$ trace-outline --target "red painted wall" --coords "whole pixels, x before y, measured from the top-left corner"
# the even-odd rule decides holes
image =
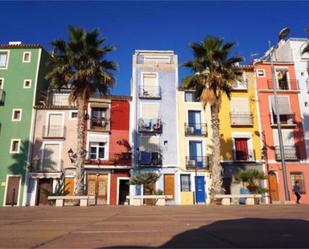
[[[129,171],[127,170],[123,170],[125,171],[116,171],[116,172],[111,174],[110,191],[110,204],[112,205],[116,205],[117,203],[117,178],[120,177],[129,177]]]

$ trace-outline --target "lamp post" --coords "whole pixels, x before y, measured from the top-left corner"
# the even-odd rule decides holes
[[[285,195],[285,199],[286,201],[290,201],[290,197],[288,187],[287,177],[286,166],[284,148],[283,143],[281,126],[280,117],[278,106],[277,86],[274,67],[272,58],[274,53],[278,46],[278,43],[287,36],[289,32],[289,28],[284,28],[279,32],[278,41],[277,45],[272,47],[271,48],[271,43],[269,40],[269,47],[270,51],[269,54],[271,69],[272,78],[274,93],[274,98],[276,114],[277,123],[278,135],[279,144],[281,160],[283,176],[284,189]]]

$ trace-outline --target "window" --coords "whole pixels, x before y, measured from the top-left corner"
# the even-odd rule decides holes
[[[201,135],[202,133],[202,126],[201,115],[201,111],[197,111],[189,110],[188,113],[188,124],[186,127],[186,133],[189,135]]]
[[[257,77],[265,77],[265,70],[263,69],[257,69]]]
[[[54,143],[53,144],[47,143],[49,144],[44,144],[43,149],[43,166],[43,171],[48,172],[58,171],[60,170],[60,166],[61,160],[60,161],[61,155],[60,148],[60,144]]]
[[[21,121],[22,111],[22,109],[13,109],[12,114],[12,121]]]
[[[248,138],[234,138],[235,150],[235,154],[236,158],[234,159],[239,160],[245,160],[245,161],[249,159],[248,142]]]
[[[189,192],[191,191],[191,187],[190,174],[181,174],[180,176],[181,188],[181,192]]]
[[[3,89],[4,83],[4,78],[0,78],[0,90]]]
[[[23,63],[30,63],[31,61],[31,52],[24,52],[23,55]]]
[[[23,87],[26,88],[31,88],[31,80],[30,79],[26,79],[25,81],[24,79]]]
[[[12,139],[11,142],[10,149],[10,153],[19,153],[20,149],[20,139]]]
[[[185,102],[198,102],[196,95],[197,94],[193,91],[186,91],[184,92],[185,96]]]
[[[140,96],[143,97],[148,98],[155,98],[160,97],[160,89],[158,83],[158,78],[156,73],[143,73],[142,76],[142,86],[140,90]]]
[[[106,128],[107,124],[107,117],[106,108],[102,108],[94,107],[91,110],[91,128]]]
[[[293,130],[282,129],[282,134],[283,145],[285,160],[289,161],[293,161],[298,160],[299,156],[298,157],[297,149],[295,145],[294,139],[294,135]],[[278,131],[279,130],[275,129],[273,131],[273,135],[275,150],[276,160],[281,160],[281,157],[279,144]]]
[[[62,138],[64,135],[63,116],[63,114],[61,113],[50,113],[48,116],[48,124],[45,131],[45,137],[54,138]]]
[[[289,84],[288,69],[276,69],[276,76],[277,82],[277,86],[279,90],[289,90]]]
[[[8,51],[0,51],[0,69],[5,69],[7,68],[8,60]]]
[[[187,162],[188,166],[195,166],[199,168],[202,168],[206,166],[205,163],[203,155],[203,146],[202,141],[189,141],[189,161]]]
[[[104,159],[106,158],[105,154],[106,148],[105,150],[106,143],[92,142],[89,147],[90,147],[89,152],[89,159],[96,160],[100,159]]]
[[[70,117],[69,115],[70,119],[70,120],[77,119],[78,115],[78,112],[76,111],[70,111]]]
[[[292,112],[288,96],[279,96],[277,97],[278,103],[278,110],[280,117],[280,123],[284,125],[294,125],[294,115]],[[270,96],[271,105],[272,115],[272,124],[277,124],[277,111],[275,107],[275,101],[274,96]]]
[[[304,176],[302,172],[291,172],[290,175],[291,179],[291,183],[292,187],[292,189],[297,181],[299,184],[301,193],[304,194],[306,193],[306,189],[305,185]]]
[[[238,125],[249,126],[253,124],[252,117],[249,106],[249,102],[248,98],[232,98],[231,101],[231,125]]]

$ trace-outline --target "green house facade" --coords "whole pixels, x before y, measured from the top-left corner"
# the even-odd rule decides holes
[[[17,205],[20,206],[25,204],[26,180],[27,169],[33,159],[29,158],[31,145],[30,143],[35,122],[33,112],[33,106],[39,103],[43,92],[48,87],[48,83],[44,78],[47,71],[47,62],[49,55],[39,44],[23,44],[20,42],[11,42],[8,44],[0,45],[0,205],[7,206]]]

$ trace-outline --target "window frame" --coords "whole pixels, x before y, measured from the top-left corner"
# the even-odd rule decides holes
[[[180,191],[183,192],[191,192],[192,187],[191,178],[191,174],[180,174]],[[188,185],[188,190],[184,190],[183,186],[183,182],[182,181],[183,177],[188,177],[188,183],[189,187]]]
[[[31,63],[31,59],[32,55],[31,57],[31,51],[24,51],[23,54],[22,63]],[[28,54],[29,54],[29,60],[25,60],[25,55]]]
[[[7,54],[6,63],[4,67],[1,67],[0,65],[0,70],[4,70],[8,69],[9,59],[10,51],[8,50],[0,50],[0,55],[2,53],[6,53]]]
[[[0,86],[0,90],[3,90],[4,88],[4,77],[0,77],[0,82],[1,82]]]
[[[10,146],[10,154],[19,154],[20,153],[21,139],[11,139]],[[18,141],[16,142],[18,142],[18,149],[15,151],[11,150],[14,148],[12,147],[14,142]]]
[[[32,85],[32,80],[30,79],[24,79],[23,84],[23,88],[28,89],[30,89]],[[26,82],[29,81],[30,82],[29,86],[26,86]]]
[[[265,76],[265,69],[257,69],[256,74],[257,77],[260,78],[266,77]],[[261,71],[263,75],[259,75],[260,72],[261,74]]]
[[[11,121],[16,122],[17,122],[21,121],[22,117],[22,109],[20,108],[13,108],[12,110],[12,114]],[[21,112],[20,113],[20,117],[21,118],[17,119],[14,118],[16,110],[17,111]]]
[[[89,152],[88,156],[90,160],[107,160],[107,142],[97,142],[91,141],[93,142],[89,142]],[[96,153],[95,151],[96,158],[91,158],[91,155],[94,153],[91,153],[91,148],[94,147],[96,148]],[[100,148],[103,148],[104,152],[103,150],[104,157],[102,158],[99,157],[99,152]],[[103,146],[101,145],[100,147],[100,143],[104,144]]]
[[[196,91],[190,90],[185,90],[184,93],[184,102],[191,103],[195,103],[199,102],[197,99],[196,95]],[[186,99],[186,95],[187,93],[191,93],[195,95],[193,97],[194,101],[187,101]]]
[[[256,160],[254,152],[253,141],[253,137],[251,132],[233,132],[232,135],[232,147],[233,151],[232,155],[233,157],[232,159],[233,161],[237,161],[236,156],[236,147],[235,138],[240,138],[247,139],[248,157],[248,159],[244,161],[254,161]]]
[[[69,112],[69,120],[77,120],[78,117],[78,111],[77,110],[73,110]],[[74,113],[76,113],[77,115],[76,117],[72,117],[73,112]]]

